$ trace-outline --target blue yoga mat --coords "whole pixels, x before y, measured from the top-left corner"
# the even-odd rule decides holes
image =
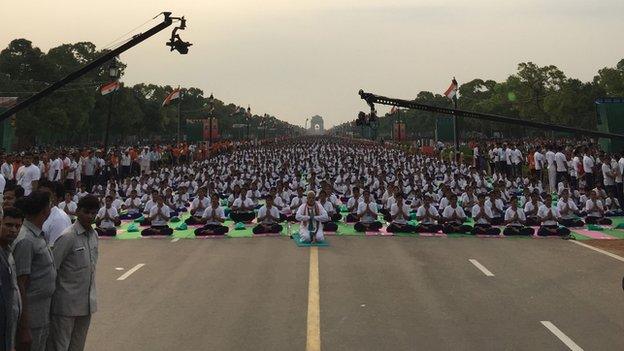
[[[329,246],[329,244],[327,240],[322,241],[318,241],[315,243],[302,242],[300,236],[298,232],[297,232],[292,235],[292,239],[298,247],[310,247],[314,246],[321,247],[325,247]]]

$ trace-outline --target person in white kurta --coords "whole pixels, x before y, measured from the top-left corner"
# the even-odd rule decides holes
[[[324,222],[330,219],[325,209],[316,201],[314,191],[307,192],[307,200],[299,207],[296,214],[296,220],[300,222],[300,227],[299,232],[302,242],[309,242],[324,241],[323,222]]]

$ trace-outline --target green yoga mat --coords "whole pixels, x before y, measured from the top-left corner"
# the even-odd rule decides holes
[[[329,246],[327,239],[314,243],[312,243],[302,242],[298,232],[297,232],[293,234],[293,239],[292,239],[298,247],[310,247],[314,246],[319,247],[325,247]]]
[[[118,230],[115,238],[121,240],[132,240],[139,239],[142,237],[140,231],[138,232],[128,232],[125,230]]]
[[[337,236],[365,236],[365,233],[355,231],[353,224],[349,224],[342,222],[338,222],[338,229],[336,233]]]
[[[242,230],[234,230],[231,226],[230,229],[226,236],[232,238],[250,238],[254,236],[253,232],[252,231],[253,227],[249,226]]]

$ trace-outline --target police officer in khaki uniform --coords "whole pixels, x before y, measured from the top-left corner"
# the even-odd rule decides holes
[[[0,227],[0,351],[11,351],[15,349],[15,339],[18,321],[21,314],[21,300],[17,283],[15,263],[12,253],[11,245],[16,238],[22,225],[23,219],[22,212],[13,207],[4,208],[4,216],[2,219]]]
[[[37,190],[25,197],[21,198],[16,202],[16,206],[24,213],[25,219],[14,245],[13,255],[15,259],[17,279],[23,306],[22,316],[18,325],[17,340],[17,350],[45,351],[50,318],[50,304],[55,287],[56,275],[52,254],[46,241],[42,229],[43,224],[50,214],[50,200],[48,194]]]
[[[98,240],[96,232],[92,227],[100,206],[99,200],[95,196],[89,195],[79,200],[76,212],[77,219],[75,223],[65,230],[55,242],[53,249],[54,260],[58,275],[55,290],[52,301],[50,331],[47,347],[47,351],[76,351],[84,349],[86,339],[92,314],[97,310],[96,301],[95,273],[98,256]]]

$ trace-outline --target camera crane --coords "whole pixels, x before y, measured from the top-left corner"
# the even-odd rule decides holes
[[[471,118],[509,124],[517,125],[539,129],[573,133],[579,135],[589,136],[603,138],[624,140],[624,135],[606,132],[577,128],[566,126],[520,119],[501,115],[482,113],[450,108],[440,107],[424,104],[411,100],[405,100],[377,95],[360,90],[359,95],[371,108],[371,116],[376,116],[375,104],[387,105],[437,113],[449,115],[459,118]],[[456,140],[456,150],[458,147],[458,141]]]

